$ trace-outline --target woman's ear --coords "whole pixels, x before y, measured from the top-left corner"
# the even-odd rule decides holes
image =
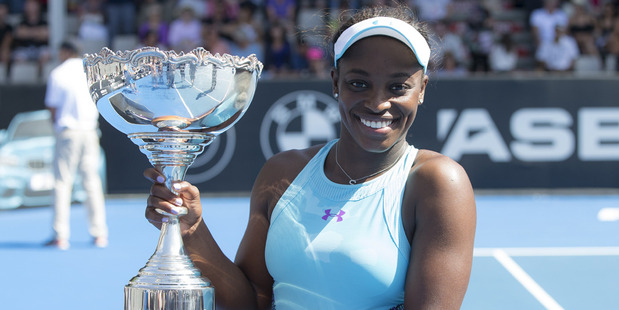
[[[423,103],[425,96],[425,92],[427,84],[429,79],[427,75],[424,74],[420,88],[421,88],[419,94],[418,100],[418,104],[423,104]]]
[[[339,70],[332,68],[331,71],[332,85],[332,89],[333,95],[338,94],[339,94],[338,80],[339,76]]]

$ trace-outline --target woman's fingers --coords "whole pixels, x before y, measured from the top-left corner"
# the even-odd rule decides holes
[[[144,176],[153,183],[150,190],[150,195],[147,200],[147,207],[145,211],[145,216],[149,222],[160,229],[162,224],[168,220],[168,215],[179,215],[181,223],[181,230],[186,231],[200,223],[202,210],[200,198],[200,193],[197,187],[185,181],[180,181],[172,183],[173,192],[164,184],[166,180],[160,172],[153,168],[149,168],[144,171]]]
[[[157,212],[155,208],[151,207],[147,207],[145,211],[145,216],[148,221],[152,224],[159,229],[161,229],[162,223],[167,222],[168,218]]]
[[[145,178],[149,180],[154,183],[164,183],[165,181],[165,177],[156,169],[151,167],[146,169],[143,174]]]

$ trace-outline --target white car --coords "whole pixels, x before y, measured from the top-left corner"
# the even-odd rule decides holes
[[[51,119],[51,113],[47,110],[39,110],[37,111],[17,113],[11,121],[7,129],[0,130],[0,209],[13,209],[21,206],[28,207],[52,205],[53,201],[53,194],[54,180],[52,163],[54,154],[55,139]],[[81,185],[78,174],[76,178],[72,199],[76,202],[83,202],[86,198],[86,194]],[[106,163],[104,154],[101,148],[101,164],[99,169],[104,187],[106,183],[105,170]]]

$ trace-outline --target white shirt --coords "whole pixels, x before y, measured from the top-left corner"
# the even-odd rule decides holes
[[[419,0],[414,2],[416,6],[419,10],[420,14],[420,18],[427,21],[437,21],[443,19],[447,16],[448,11],[448,7],[452,0]]]
[[[500,45],[495,45],[492,49],[489,55],[489,63],[493,71],[502,72],[510,71],[516,69],[518,58],[517,52],[513,48],[511,51],[507,51],[504,46]]]
[[[562,35],[557,42],[553,41],[542,43],[536,53],[536,59],[545,63],[547,69],[560,71],[567,70],[571,67],[573,63],[579,56],[579,50],[576,41],[571,37],[566,35]]]
[[[568,23],[568,17],[566,13],[562,10],[557,8],[552,13],[548,12],[545,8],[541,8],[533,11],[530,18],[530,25],[537,28],[539,34],[540,42],[553,41],[555,34],[555,30],[557,25],[565,27]]]
[[[194,48],[200,45],[201,39],[202,24],[196,19],[189,21],[185,21],[181,19],[178,19],[171,22],[168,36],[170,44],[174,48],[181,48],[188,49],[185,51],[189,51]]]
[[[86,75],[84,71],[83,63],[80,58],[70,58],[51,71],[48,81],[45,97],[45,106],[56,109],[55,129],[60,132],[64,129],[81,130],[95,130],[98,126],[98,120],[99,114],[95,104],[92,99],[88,89]]]

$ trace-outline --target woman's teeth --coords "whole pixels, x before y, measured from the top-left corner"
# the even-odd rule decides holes
[[[361,121],[365,126],[376,129],[381,128],[387,127],[387,126],[391,125],[393,121],[391,120],[375,121],[371,121],[363,119],[361,119]]]

